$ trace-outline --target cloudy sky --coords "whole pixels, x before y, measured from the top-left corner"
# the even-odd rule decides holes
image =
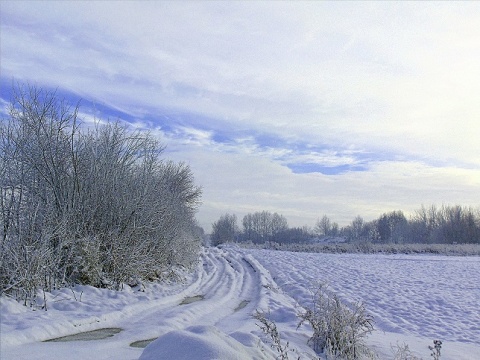
[[[72,101],[82,99],[81,114],[86,121],[94,116],[125,120],[137,127],[153,130],[167,146],[165,157],[189,164],[203,190],[203,204],[197,216],[205,230],[224,213],[236,213],[239,218],[250,212],[266,210],[283,214],[292,226],[312,225],[324,214],[344,226],[359,214],[369,221],[385,212],[400,209],[409,214],[422,205],[458,204],[478,207],[480,199],[480,2],[209,2],[47,1],[2,1],[1,6],[0,79],[2,104],[8,101],[13,81],[25,81],[47,88],[58,88],[58,92]]]

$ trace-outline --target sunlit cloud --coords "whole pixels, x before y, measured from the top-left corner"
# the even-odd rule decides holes
[[[335,220],[344,222],[358,214],[373,217],[384,211],[395,209],[409,210],[423,203],[457,203],[474,205],[480,203],[478,139],[480,135],[478,96],[480,92],[480,5],[475,2],[377,2],[128,2],[16,2],[2,2],[1,29],[1,108],[9,99],[8,88],[13,79],[56,89],[74,102],[81,98],[81,116],[89,123],[107,118],[127,122],[137,129],[149,129],[166,145],[165,155],[190,164],[204,189],[203,205],[198,216],[206,227],[225,211],[242,213],[265,208],[283,213],[296,224],[313,224],[317,217],[327,212]]]

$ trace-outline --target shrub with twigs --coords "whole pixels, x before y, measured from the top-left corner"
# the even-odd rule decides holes
[[[153,134],[131,127],[127,123],[97,121],[85,124],[78,118],[79,106],[72,107],[54,92],[28,85],[19,85],[13,89],[8,113],[0,117],[0,295],[7,294],[32,306],[37,305],[36,290],[49,291],[78,283],[118,289],[135,278],[145,279],[154,278],[156,274],[179,266],[191,266],[196,262],[200,248],[200,236],[194,216],[200,203],[201,189],[194,184],[193,174],[188,165],[162,159],[163,147]]]
[[[296,351],[293,349],[289,349],[289,343],[282,344],[280,334],[274,321],[271,320],[266,316],[264,312],[259,312],[258,309],[254,315],[254,318],[259,321],[256,325],[262,330],[264,334],[268,335],[272,343],[271,347],[280,354],[277,359],[285,360],[289,360],[288,353]]]
[[[391,349],[392,347],[393,356],[394,356],[393,360],[421,360],[421,358],[416,357],[411,351],[408,345],[404,343],[400,345],[397,342],[396,346],[392,346]]]
[[[313,295],[313,304],[311,308],[307,308],[299,314],[300,321],[298,327],[307,322],[313,328],[313,335],[309,341],[318,354],[324,353],[335,358],[350,360],[365,358],[375,358],[374,354],[367,346],[365,342],[367,335],[373,331],[373,317],[366,310],[363,304],[357,303],[351,306],[344,305],[335,294],[331,295],[325,285],[321,285]]]

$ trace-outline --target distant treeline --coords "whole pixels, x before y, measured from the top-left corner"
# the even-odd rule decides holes
[[[323,253],[338,254],[347,253],[352,254],[410,254],[414,255],[423,254],[431,254],[449,256],[480,256],[480,244],[436,244],[410,243],[396,244],[392,243],[384,244],[380,243],[374,244],[370,242],[350,242],[328,243],[316,242],[318,243],[284,243],[270,242],[259,244],[254,244],[251,242],[237,242],[236,244],[241,247],[251,249],[251,248],[258,249],[275,250],[295,252]]]
[[[211,244],[216,245],[226,242],[250,242],[257,244],[272,242],[283,244],[326,242],[348,242],[353,243],[366,242],[374,244],[480,244],[480,210],[457,205],[453,206],[445,205],[438,207],[434,205],[428,207],[423,206],[407,219],[402,211],[394,211],[382,214],[379,218],[372,221],[364,221],[361,216],[357,216],[349,225],[342,227],[325,215],[318,219],[313,229],[306,226],[290,228],[286,218],[279,214],[265,211],[244,215],[240,228],[235,214],[224,214],[212,225]]]

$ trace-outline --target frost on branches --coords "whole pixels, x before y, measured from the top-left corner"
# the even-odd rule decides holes
[[[164,149],[152,135],[146,132],[134,131],[118,122],[97,122],[93,124],[81,124],[78,118],[78,106],[71,107],[54,93],[30,86],[17,86],[14,91],[8,117],[0,122],[0,286],[2,293],[9,293],[28,303],[34,301],[36,289],[48,290],[74,283],[117,288],[123,283],[140,278],[154,278],[167,268],[178,265],[188,266],[196,259],[200,245],[200,238],[194,218],[201,196],[201,189],[194,184],[193,175],[188,165],[162,160],[161,155]]]

